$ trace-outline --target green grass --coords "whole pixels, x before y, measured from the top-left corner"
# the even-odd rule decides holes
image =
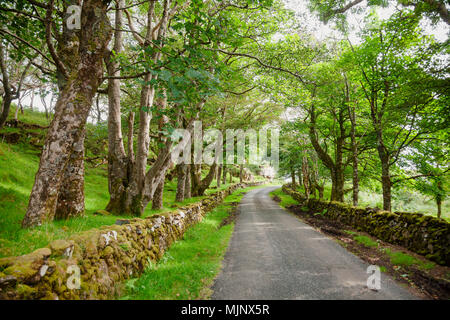
[[[233,202],[239,202],[245,192],[258,187],[251,187],[236,191],[225,199],[224,203],[207,214],[201,222],[187,230],[183,240],[178,241],[173,244],[157,264],[151,263],[141,276],[127,281],[125,285],[125,292],[121,299],[140,299],[163,300],[168,299],[172,300],[179,299],[185,300],[198,299],[207,299],[211,292],[209,288],[212,284],[221,267],[221,262],[226,251],[234,227],[234,223],[218,228],[223,219],[229,215]]]
[[[429,261],[425,262],[416,258],[411,255],[408,254],[400,251],[393,251],[387,248],[383,250],[390,258],[390,260],[393,265],[402,266],[406,266],[417,265],[423,269],[432,269],[435,265],[435,263]]]
[[[349,230],[344,230],[344,232],[352,236],[353,236],[353,240],[357,241],[359,243],[364,245],[368,247],[377,247],[378,245],[378,243],[367,236],[358,234],[357,232]]]
[[[286,206],[295,205],[299,203],[291,197],[291,196],[284,193],[281,188],[275,190],[270,193],[271,196],[276,196],[280,198],[281,199],[280,206],[282,206],[284,208],[288,207]]]
[[[31,229],[21,229],[21,222],[25,214],[29,197],[39,162],[38,151],[26,144],[8,144],[0,142],[0,257],[25,254],[45,246],[50,242],[57,239],[66,239],[76,233],[105,225],[110,225],[115,223],[117,216],[108,216],[92,215],[97,210],[105,208],[109,200],[107,184],[107,173],[106,166],[92,168],[86,165],[85,186],[85,195],[86,217],[57,221],[46,223],[39,227]],[[144,212],[143,217],[158,213],[173,210],[177,207],[198,201],[210,193],[217,192],[217,188],[207,190],[205,196],[188,199],[182,202],[174,202],[176,189],[176,179],[166,184],[163,196],[163,208],[159,210],[151,210],[151,202]],[[230,184],[224,185],[219,189],[226,189]],[[237,182],[239,178],[234,178],[232,182]],[[216,186],[214,181],[212,187]]]
[[[108,200],[106,171],[100,168],[92,169],[86,167],[86,181],[85,188],[87,217],[48,223],[34,229],[21,229],[21,222],[26,211],[30,192],[34,182],[34,177],[38,167],[39,159],[36,151],[25,145],[11,145],[0,142],[0,257],[25,254],[46,245],[51,241],[57,239],[65,239],[78,232],[107,224],[114,224],[116,217],[95,216],[91,214],[96,210],[104,207]]]
[[[420,268],[428,270],[434,268],[436,264],[430,261],[423,261],[414,257],[414,256],[408,254],[401,251],[393,250],[389,248],[381,247],[380,250],[384,253],[389,256],[390,262],[394,265],[401,266],[405,266],[418,265]],[[359,233],[349,230],[344,230],[345,233],[352,235],[354,240],[368,247],[377,247],[378,243],[367,236],[358,234]]]
[[[370,237],[362,235],[358,235],[353,237],[354,240],[368,247],[377,247],[378,245],[378,243],[370,238]]]
[[[52,115],[50,115],[49,119],[46,119],[45,114],[45,113],[36,110],[34,111],[26,107],[24,109],[24,113],[22,114],[19,110],[18,116],[18,120],[26,123],[30,123],[39,125],[44,127],[49,125],[52,119]],[[8,119],[13,119],[16,109],[16,105],[12,103]]]

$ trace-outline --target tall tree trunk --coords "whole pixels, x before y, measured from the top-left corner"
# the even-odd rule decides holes
[[[214,178],[216,169],[217,167],[217,163],[213,163],[211,166],[209,171],[207,175],[203,180],[199,181],[196,184],[193,190],[192,189],[193,196],[203,196],[205,191],[210,185]],[[198,174],[195,174],[195,178],[192,180],[198,180]]]
[[[55,115],[50,125],[44,145],[34,185],[32,189],[26,214],[22,222],[22,227],[28,227],[40,225],[44,222],[54,220],[58,195],[66,167],[74,150],[75,141],[80,141],[92,103],[93,98],[100,84],[103,74],[102,60],[111,36],[111,27],[106,12],[108,4],[101,0],[88,0],[83,2],[82,28],[80,32],[79,51],[71,53],[71,57],[79,63],[78,68],[71,70],[64,88],[60,93],[55,108]],[[97,45],[92,47],[92,42]]]
[[[9,82],[9,78],[8,73],[5,57],[5,53],[4,46],[0,40],[0,66],[2,74],[2,82],[4,93],[2,100],[2,108],[0,116],[0,129],[3,127],[6,121],[9,114],[12,100],[13,100],[12,89]]]
[[[291,170],[291,183],[293,188],[297,187],[296,186],[295,170],[292,167]]]
[[[379,157],[381,164],[381,176],[383,199],[383,210],[391,211],[391,188],[390,165],[390,157],[388,152],[385,147],[382,135],[381,123],[375,123],[377,139],[377,149]]]
[[[352,165],[352,184],[353,188],[352,191],[352,195],[353,205],[356,206],[358,205],[359,197],[359,183],[358,160],[358,146],[356,138],[356,119],[355,104],[350,105],[350,88],[346,77],[345,76],[346,95],[346,99],[347,109],[350,121],[351,126],[350,127],[351,149]]]
[[[164,179],[162,179],[155,191],[155,192],[152,199],[152,209],[157,210],[162,209],[163,207],[163,201],[164,183]]]
[[[217,177],[217,187],[219,188],[221,187],[222,171],[222,165],[220,165],[218,166]]]
[[[376,134],[377,144],[377,150],[381,164],[381,175],[383,195],[383,210],[391,211],[391,188],[390,165],[390,154],[384,143],[383,134],[383,126],[382,122],[383,116],[383,110],[385,110],[389,95],[390,89],[390,85],[388,81],[385,81],[384,94],[382,105],[379,111],[378,109],[377,100],[377,92],[378,88],[373,88],[371,97],[369,102],[370,102],[371,113],[372,123]]]
[[[319,194],[319,199],[323,199],[324,195],[324,186],[322,185],[318,185],[315,187],[317,187]]]
[[[344,202],[344,189],[345,179],[344,174],[343,153],[343,149],[345,141],[345,136],[346,136],[344,124],[345,120],[344,115],[344,109],[340,107],[338,114],[337,119],[339,126],[339,135],[336,140],[335,163],[334,170],[336,182],[335,192],[335,196],[333,200],[335,201]]]
[[[126,206],[126,190],[129,183],[129,178],[130,160],[126,154],[123,139],[121,120],[120,79],[109,78],[108,81],[108,186],[110,199],[105,209],[114,214],[128,214]],[[124,7],[125,0],[118,0],[117,5],[117,9],[115,12],[115,24],[113,52],[109,52],[105,56],[105,60],[109,77],[120,77],[120,64],[113,58],[113,53],[118,54],[122,53],[122,18],[123,12],[119,9]]]
[[[225,186],[227,182],[226,178],[227,172],[227,168],[225,164],[223,166],[223,181],[222,181]]]
[[[131,214],[138,216],[142,214],[144,208],[142,202],[145,184],[145,178],[149,148],[150,140],[149,132],[150,130],[150,123],[152,116],[149,110],[153,103],[155,88],[148,83],[152,80],[152,75],[150,74],[145,76],[144,82],[146,83],[141,91],[141,95],[139,117],[139,129],[137,143],[137,152],[130,185],[130,189],[127,195],[127,206]]]
[[[436,197],[437,211],[437,218],[439,219],[441,218],[442,204],[442,194],[444,194],[444,192],[441,180],[438,180],[437,185],[438,193]]]
[[[86,132],[85,129],[74,144],[74,149],[66,166],[63,176],[63,180],[59,191],[58,196],[55,214],[55,219],[68,219],[84,215],[85,208],[84,185],[84,157],[85,153],[84,142]]]
[[[352,163],[352,176],[353,192],[352,197],[354,206],[358,206],[359,196],[359,183],[358,160],[358,149],[355,130],[356,125],[355,118],[355,112],[354,108],[350,113],[350,106],[349,109],[351,120],[351,129],[350,133],[351,139]]]
[[[244,182],[243,181],[243,164],[240,164],[239,171],[239,175],[240,183]]]
[[[184,200],[185,193],[186,177],[187,165],[181,163],[177,165],[177,189],[176,194],[175,201],[180,202]]]
[[[145,207],[152,197],[157,187],[161,180],[163,172],[169,166],[168,157],[169,151],[160,154],[151,169],[146,173],[147,160],[148,156],[150,139],[149,133],[152,116],[150,109],[152,107],[155,94],[155,86],[150,83],[158,77],[149,73],[144,76],[144,84],[141,91],[139,117],[139,129],[137,143],[137,152],[134,166],[131,177],[126,203],[130,213],[137,216],[141,215]],[[162,41],[164,39],[168,23],[171,0],[165,0],[163,4],[163,10],[158,30],[157,41]],[[153,30],[152,21],[154,17],[155,1],[151,1],[147,16],[147,28],[145,41],[142,45],[146,47],[153,45]],[[152,59],[155,63],[159,61],[161,54],[160,48],[153,53]]]
[[[297,175],[298,173],[298,183],[301,188],[302,185],[302,174],[301,170],[298,170]]]
[[[18,115],[19,111],[22,107],[21,104],[21,100],[19,96],[18,101],[18,103],[15,111],[14,118],[17,122],[18,118]],[[23,109],[22,112],[23,114]]]
[[[382,181],[383,201],[383,210],[390,211],[391,211],[391,180],[390,176],[389,163],[384,161],[382,163]]]
[[[303,185],[304,189],[306,198],[309,198],[310,192],[310,186],[309,173],[309,169],[308,162],[306,156],[303,156],[302,159],[302,167]]]
[[[184,199],[188,199],[192,197],[191,194],[191,166],[192,165],[188,164],[186,166],[185,184],[184,191],[185,191],[184,195]]]
[[[343,173],[342,154],[343,135],[341,134],[337,140],[336,147],[336,152],[335,161],[331,158],[329,154],[323,149],[318,140],[316,129],[316,118],[315,107],[312,103],[310,111],[310,116],[309,137],[312,145],[317,154],[318,157],[322,162],[330,171],[330,175],[332,183],[332,187],[331,198],[332,201],[343,201],[344,177]],[[341,118],[340,122],[341,130],[343,129],[343,121]]]

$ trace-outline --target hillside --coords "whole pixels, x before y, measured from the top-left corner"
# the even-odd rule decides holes
[[[104,163],[99,165],[86,162],[85,187],[85,195],[86,217],[52,222],[32,229],[21,229],[21,222],[25,214],[29,197],[34,181],[34,177],[39,165],[40,146],[42,145],[46,129],[42,128],[48,123],[43,113],[25,109],[23,115],[19,114],[19,123],[17,128],[5,127],[0,137],[0,257],[26,254],[38,248],[45,246],[51,241],[57,239],[66,239],[75,233],[104,225],[114,224],[118,217],[114,216],[93,215],[98,210],[104,209],[109,200],[107,176],[107,167]],[[166,181],[163,198],[163,210],[152,210],[150,205],[146,207],[143,217],[169,210],[173,208],[197,201],[204,197],[195,197],[179,202],[174,202],[176,189],[176,177],[171,181]],[[217,190],[215,180],[205,194],[207,195]],[[86,143],[87,155],[92,154],[93,150],[89,149],[94,143]],[[233,177],[233,181],[240,181],[237,177]],[[8,136],[11,143],[6,142]],[[93,125],[87,124],[92,129]],[[10,113],[14,115],[14,110]],[[227,186],[222,185],[222,189]]]

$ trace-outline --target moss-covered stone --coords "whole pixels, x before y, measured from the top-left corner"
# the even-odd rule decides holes
[[[138,275],[145,269],[149,261],[156,262],[173,242],[182,237],[187,227],[200,221],[205,213],[218,204],[228,195],[238,188],[246,186],[242,184],[235,184],[225,190],[214,193],[201,202],[188,205],[163,214],[151,216],[143,219],[137,218],[130,219],[129,223],[118,225],[104,226],[98,229],[92,229],[72,236],[70,240],[56,240],[50,243],[48,247],[39,249],[27,255],[0,259],[0,280],[5,285],[10,281],[7,292],[0,290],[0,299],[104,299],[112,297],[116,290],[116,283],[132,276]],[[68,272],[68,268],[75,265],[79,267],[81,280],[80,289],[68,289],[67,282],[74,274]]]

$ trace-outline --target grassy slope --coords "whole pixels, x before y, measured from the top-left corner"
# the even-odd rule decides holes
[[[221,267],[221,262],[227,248],[234,227],[234,223],[219,228],[220,223],[228,216],[234,202],[239,202],[245,192],[258,187],[251,187],[236,191],[225,199],[224,203],[206,215],[203,221],[187,230],[183,239],[174,243],[157,264],[150,264],[146,271],[138,278],[129,280],[125,285],[125,295],[120,299],[154,299],[163,300],[168,299],[172,300],[177,299],[207,299],[211,292],[209,288],[212,284]]]
[[[107,175],[106,166],[92,168],[86,165],[85,190],[86,217],[73,219],[65,221],[55,221],[33,229],[21,229],[21,222],[26,211],[30,192],[34,182],[34,177],[39,165],[39,151],[25,143],[13,144],[6,144],[0,140],[0,257],[25,254],[46,245],[51,241],[57,239],[66,239],[75,233],[104,225],[114,224],[117,218],[116,216],[99,216],[92,213],[99,209],[104,209],[109,199],[107,184]],[[198,201],[201,197],[192,198],[180,203],[175,203],[176,179],[171,182],[166,183],[163,199],[163,209],[156,211],[151,209],[151,204],[145,209],[144,216],[159,212],[167,211],[179,206]],[[48,124],[42,113],[25,110],[25,115],[19,115],[19,120],[29,123],[39,124],[44,126]],[[216,189],[207,189],[206,195],[218,190]],[[210,187],[216,187],[215,180]],[[6,128],[11,132],[15,128]],[[220,187],[225,189],[229,184]],[[10,114],[15,114],[13,109]],[[235,177],[234,182],[239,181]]]

